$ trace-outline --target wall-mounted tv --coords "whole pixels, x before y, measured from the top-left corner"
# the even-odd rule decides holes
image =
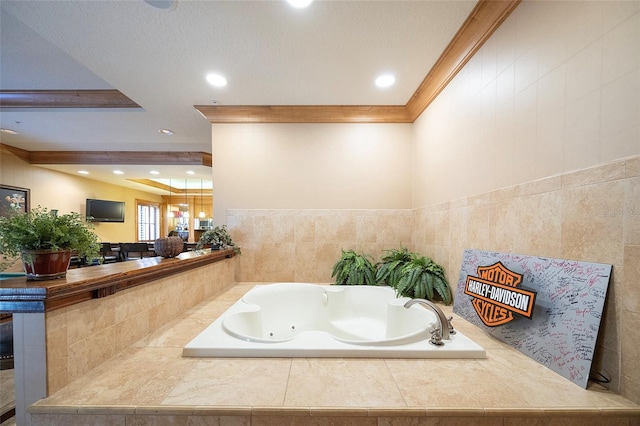
[[[89,220],[93,222],[124,222],[125,212],[125,203],[120,201],[113,201],[94,199],[86,199],[86,215]]]

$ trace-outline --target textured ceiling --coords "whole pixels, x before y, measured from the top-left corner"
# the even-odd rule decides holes
[[[141,0],[110,1],[2,0],[0,16],[0,89],[117,89],[143,107],[139,109],[3,109],[0,118],[0,126],[18,131],[18,135],[0,134],[2,143],[28,150],[198,151],[211,152],[211,126],[192,106],[216,103],[223,105],[405,105],[475,5],[476,1],[316,1],[307,9],[294,9],[284,1],[180,1],[172,11],[156,10]],[[394,73],[397,82],[393,87],[382,90],[374,87],[373,80],[382,72]],[[215,89],[206,82],[205,74],[215,71],[227,76],[228,86]],[[176,133],[169,137],[157,133],[159,128],[170,128]]]

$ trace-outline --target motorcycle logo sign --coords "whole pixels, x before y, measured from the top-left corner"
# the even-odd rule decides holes
[[[522,283],[523,276],[506,268],[500,261],[490,266],[477,266],[477,276],[468,276],[465,284],[464,293],[472,297],[471,304],[481,320],[486,326],[493,327],[505,324],[513,320],[515,314],[531,319],[533,314],[533,309],[535,304],[536,292],[516,287]]]

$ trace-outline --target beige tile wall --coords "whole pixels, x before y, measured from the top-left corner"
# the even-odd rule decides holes
[[[226,290],[234,284],[236,258],[228,260],[218,262],[129,289],[108,297],[97,299],[46,313],[47,369],[47,379],[48,393],[51,394],[77,379],[93,368],[101,364],[132,344],[199,303]]]
[[[553,177],[414,211],[415,229],[419,231],[414,242],[417,251],[428,254],[437,262],[445,266],[451,284],[457,281],[464,249],[472,248],[613,264],[613,273],[594,365],[597,371],[601,371],[611,378],[610,388],[636,402],[640,401],[640,338],[634,327],[640,326],[640,219],[640,156],[584,170]]]
[[[334,263],[339,259],[342,250],[352,249],[371,255],[376,261],[384,250],[402,247],[412,248],[412,215],[410,210],[252,210],[234,209],[229,211],[227,222],[235,240],[242,249],[236,279],[241,282],[333,282],[331,275]]]
[[[615,265],[595,364],[612,378],[611,388],[640,403],[640,342],[634,335],[640,324],[640,258],[640,163],[636,157],[640,152],[640,1],[628,1],[523,1],[411,127],[411,209],[394,211],[403,221],[397,232],[410,232],[410,237],[387,238],[373,226],[383,210],[271,210],[229,210],[228,223],[248,251],[239,264],[239,281],[330,281],[331,268],[343,248],[356,248],[378,257],[380,251],[402,242],[444,265],[451,280],[456,281],[464,248],[477,248],[608,263]],[[287,224],[289,231],[278,240],[273,224],[293,220],[302,228]],[[298,205],[296,190],[288,192],[287,205]],[[258,135],[271,135],[272,131],[253,126]],[[312,161],[314,152],[307,151],[305,161]],[[296,184],[305,181],[305,175],[297,176]],[[261,138],[260,149],[270,149]],[[414,219],[409,223],[404,219],[407,213]],[[260,194],[248,194],[255,201]]]
[[[416,242],[417,250],[429,252],[451,272],[458,270],[463,248],[485,249],[613,264],[613,275],[594,364],[612,379],[610,387],[636,402],[640,401],[640,342],[631,331],[638,321],[639,230],[640,222],[638,189],[640,142],[640,1],[530,1],[524,0],[414,124],[413,206],[417,218],[416,229],[425,229]]]
[[[524,0],[413,124],[412,208],[424,207],[564,174],[640,154],[640,1],[534,1]]]
[[[236,281],[276,282],[281,281],[310,282],[333,282],[330,271],[340,255],[340,250],[352,248],[378,258],[383,250],[403,246],[427,255],[445,267],[450,285],[456,286],[464,249],[472,248],[604,263],[614,265],[594,367],[611,378],[611,389],[636,402],[640,401],[640,338],[637,332],[640,321],[640,156],[437,205],[413,210],[231,210],[228,221],[232,234],[242,248]]]

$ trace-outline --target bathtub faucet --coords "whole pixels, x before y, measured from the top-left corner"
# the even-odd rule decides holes
[[[451,323],[452,318],[447,318],[442,310],[436,305],[428,300],[416,298],[408,301],[403,305],[406,309],[417,303],[420,304],[426,308],[430,308],[436,315],[439,325],[439,327],[433,330],[430,342],[435,345],[443,345],[442,340],[449,340],[451,334],[455,334],[455,331]]]

